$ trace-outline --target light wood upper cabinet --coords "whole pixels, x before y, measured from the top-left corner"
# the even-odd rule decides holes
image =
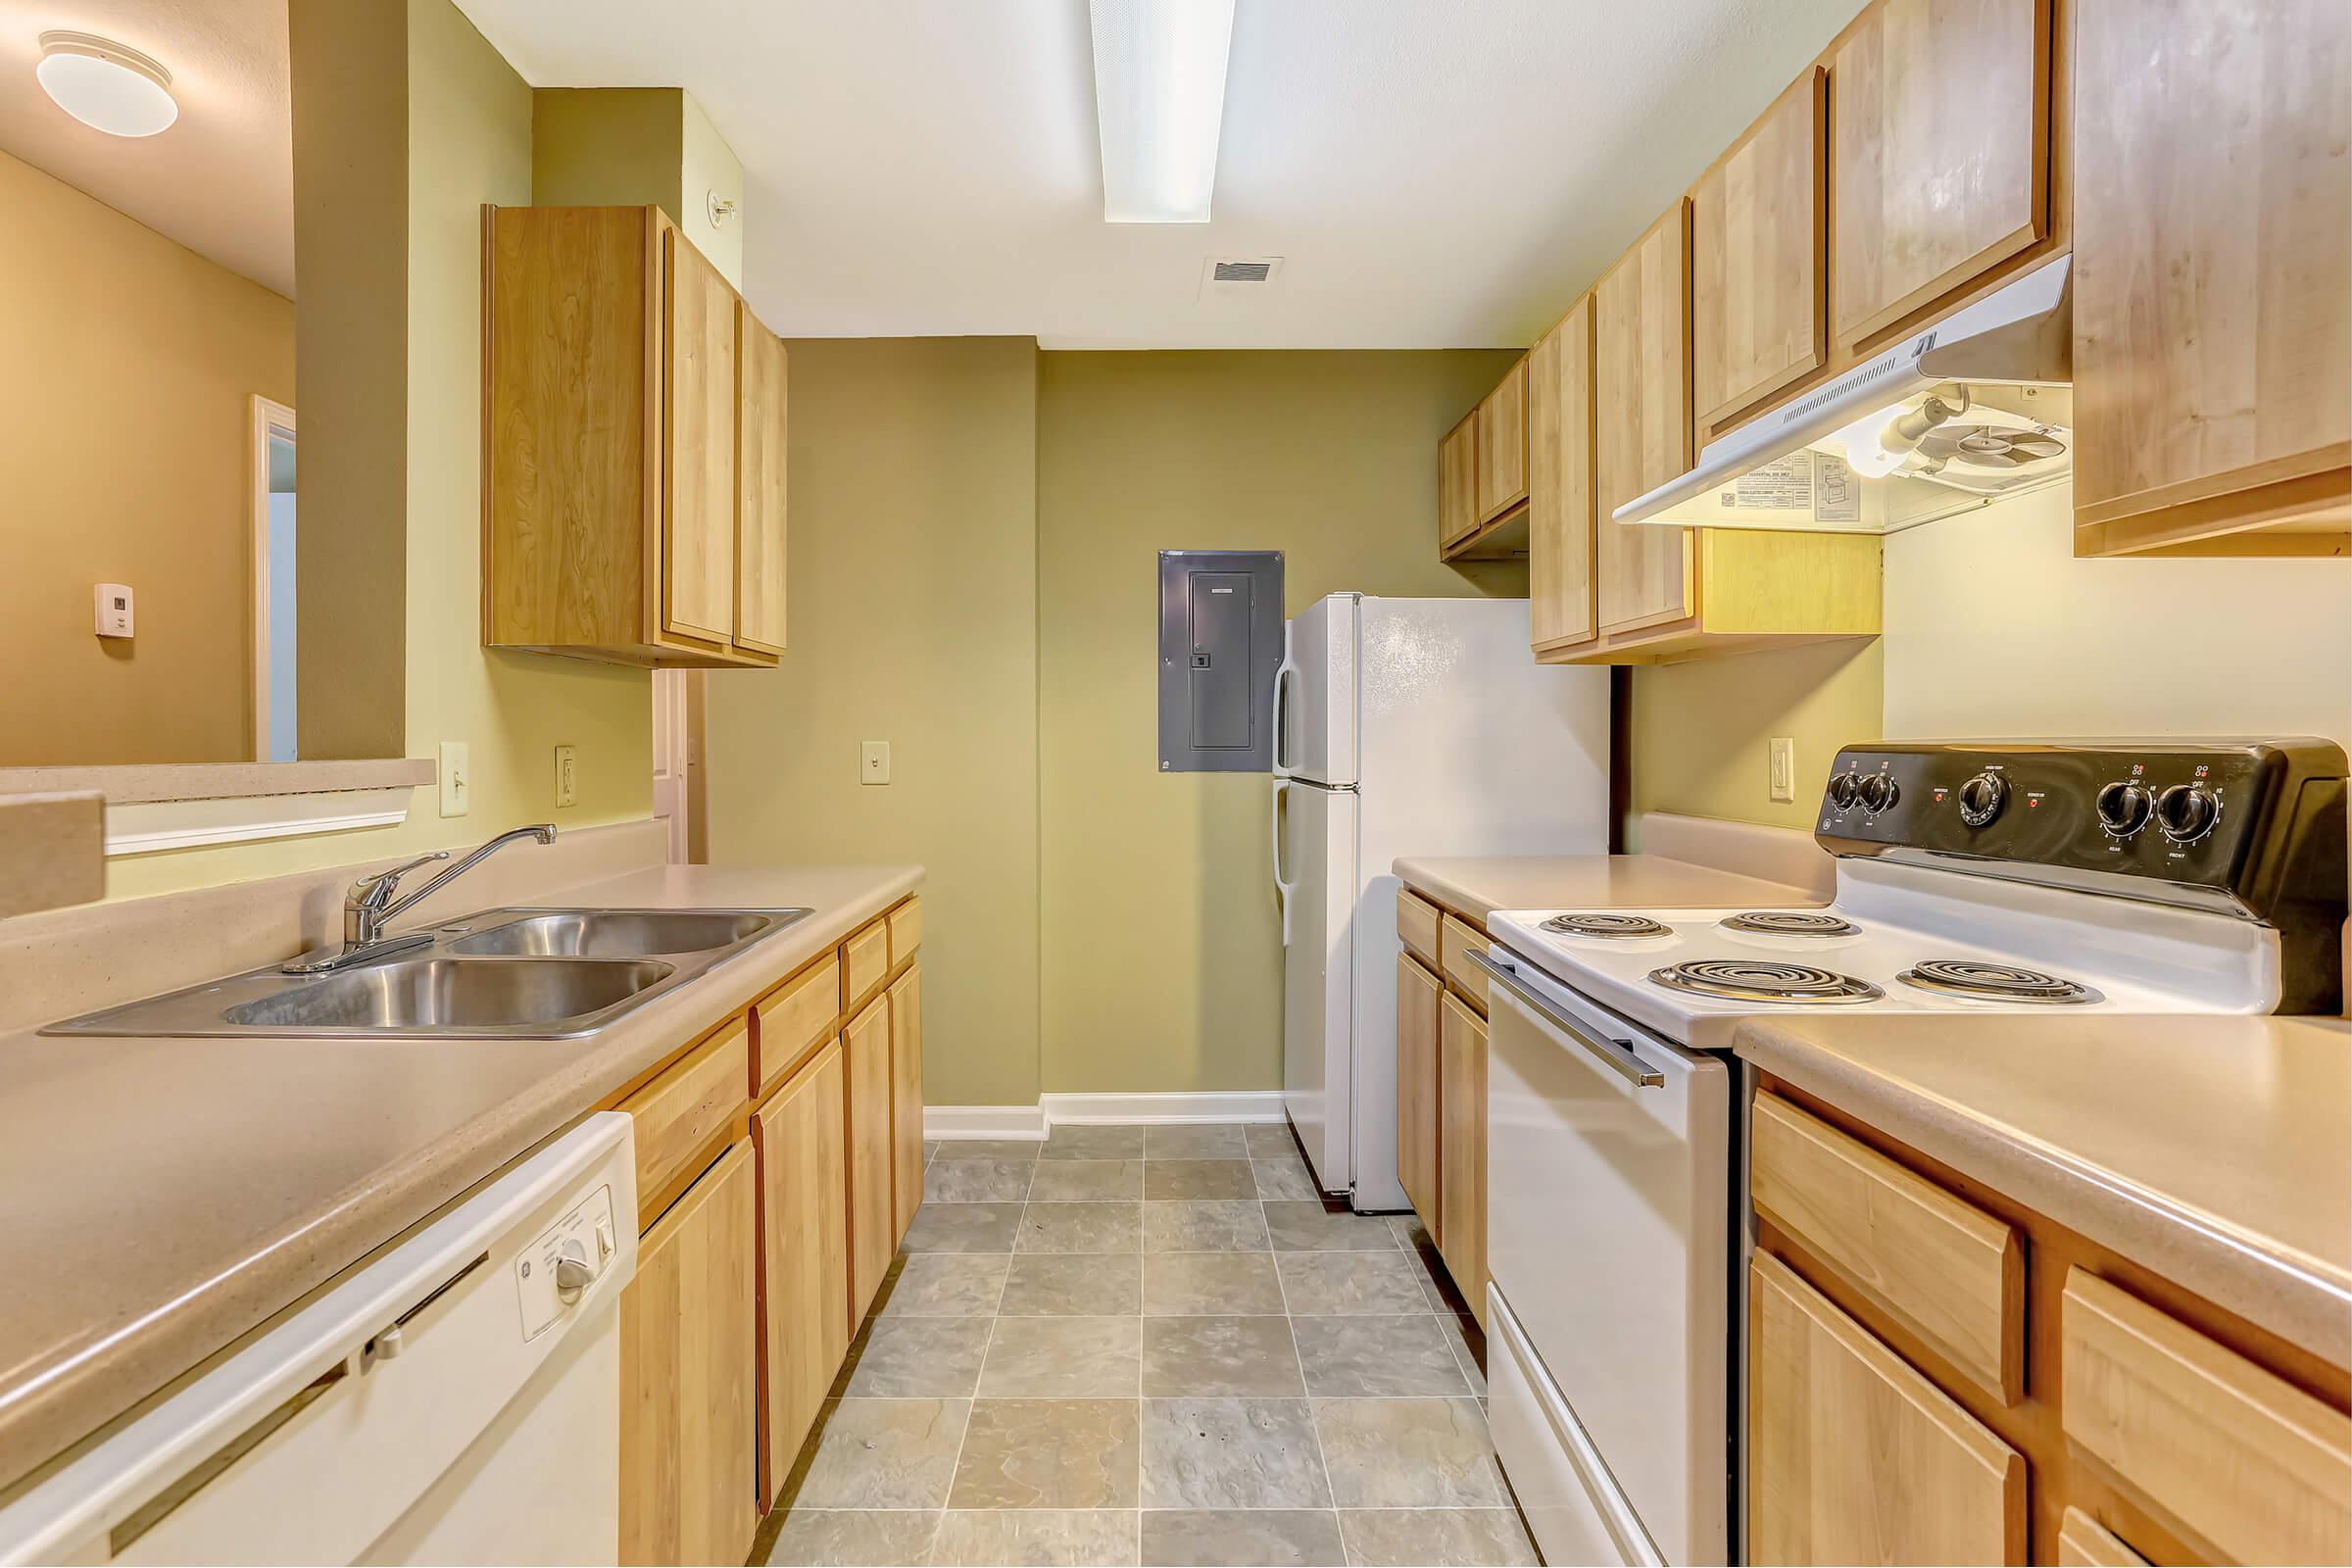
[[[1756,1564],[1877,1563],[2008,1564],[2025,1562],[2027,1540],[2026,1461],[1899,1357],[1770,1254],[1758,1252],[1749,1269],[1748,1556]]]
[[[1595,484],[1597,492],[1597,624],[1602,632],[1631,630],[1685,619],[1698,610],[1690,529],[1615,524],[1610,517],[1616,508],[1686,472],[1690,465],[1691,390],[1688,325],[1690,235],[1690,202],[1680,199],[1601,278],[1592,290],[1595,351]]]
[[[2187,545],[2251,528],[2246,553],[2346,553],[2352,480],[2352,106],[2343,84],[2352,53],[2352,15],[2339,0],[2104,0],[2075,7],[2074,216],[2075,499],[2079,554]]]
[[[757,1458],[757,1182],[751,1145],[738,1142],[705,1172],[641,1239],[636,1275],[620,1296],[620,1561],[633,1564],[734,1563],[748,1556],[759,1520]]]
[[[663,232],[666,327],[663,411],[666,460],[662,541],[665,629],[721,644],[732,642],[735,570],[737,360],[737,297],[716,270],[672,228]]]
[[[1529,489],[1530,642],[1539,659],[1549,652],[1590,641],[1596,632],[1593,581],[1594,525],[1592,313],[1591,295],[1582,298],[1530,351],[1526,361]]]
[[[1817,65],[1786,92],[1726,155],[1702,176],[1692,192],[1692,327],[1694,399],[1697,421],[1703,426],[1765,398],[1825,363],[1825,270],[1827,72]]]
[[[1482,1329],[1486,1324],[1486,1120],[1488,1065],[1488,1026],[1460,998],[1449,993],[1442,998],[1440,1018],[1439,1250],[1451,1277]]]
[[[893,1196],[892,1040],[889,998],[883,995],[867,1004],[844,1029],[843,1048],[847,1086],[849,1237],[851,1252],[849,1317],[853,1327],[863,1319],[884,1277],[897,1244]]]
[[[1439,448],[1439,541],[1442,549],[1476,531],[1479,525],[1477,415],[1474,409],[1444,437]]]
[[[831,1041],[758,1111],[754,1125],[760,1171],[766,1417],[763,1473],[770,1496],[785,1479],[832,1383],[850,1343],[846,1100],[842,1047]],[[744,1551],[672,1560],[706,1562],[741,1562]]]
[[[1476,490],[1478,520],[1482,525],[1526,501],[1528,494],[1528,436],[1526,418],[1527,364],[1524,357],[1478,405],[1476,422]]]
[[[786,346],[739,302],[737,308],[739,401],[736,420],[738,495],[735,529],[736,567],[733,641],[736,646],[769,654],[782,653],[786,635],[786,454],[788,370]]]
[[[1852,344],[1892,325],[2035,242],[2046,231],[2049,138],[2050,0],[1881,0],[1846,35],[1833,57],[1830,83],[1835,211],[1830,270],[1833,329],[1840,344]]]
[[[1397,961],[1397,1013],[1396,1036],[1398,1176],[1409,1201],[1436,1243],[1444,1247],[1444,1232],[1440,1202],[1440,1013],[1443,989],[1439,981],[1408,955],[1400,953]]]
[[[924,1184],[924,1116],[921,1013],[921,975],[919,963],[911,965],[889,989],[893,1183],[893,1250],[902,1240],[922,1200]]]

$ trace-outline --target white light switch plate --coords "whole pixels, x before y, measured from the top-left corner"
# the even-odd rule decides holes
[[[466,743],[444,741],[439,745],[439,814],[443,817],[463,816],[469,811],[471,776]]]
[[[1788,737],[1777,737],[1770,740],[1769,784],[1770,798],[1773,802],[1789,803],[1795,799],[1794,777],[1793,739]]]
[[[863,785],[887,785],[890,781],[890,747],[887,741],[866,741],[861,744],[860,780]]]
[[[556,805],[560,808],[576,805],[576,746],[561,745],[555,748],[557,780]]]

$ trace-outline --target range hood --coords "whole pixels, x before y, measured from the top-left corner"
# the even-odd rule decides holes
[[[1710,443],[1691,471],[1615,510],[1617,522],[1874,535],[1895,532],[2063,481],[2071,472],[2071,256],[2043,264],[1870,361]]]

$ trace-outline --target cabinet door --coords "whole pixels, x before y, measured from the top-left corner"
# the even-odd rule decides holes
[[[909,968],[890,989],[888,1007],[890,1037],[893,1177],[893,1249],[903,1239],[923,1197],[924,1148],[920,964]]]
[[[2352,16],[2339,1],[2113,0],[2075,8],[2075,507],[2084,524],[2175,508],[2173,531],[2187,539],[2230,525],[2333,507],[2340,540],[2352,439],[2352,266],[2344,240],[2352,225],[2352,114],[2342,82],[2352,51]]]
[[[672,229],[664,229],[665,352],[662,445],[664,475],[662,555],[662,623],[668,631],[723,644],[732,638],[735,592],[736,423],[738,389],[736,367],[736,296],[713,267]]]
[[[1524,357],[1478,405],[1476,420],[1476,478],[1478,521],[1483,524],[1527,499],[1528,489],[1526,407],[1527,364]]]
[[[748,1555],[759,1519],[757,1458],[757,1181],[751,1148],[740,1142],[730,1147],[641,1240],[637,1274],[621,1295],[620,1561],[659,1564],[739,1562]]]
[[[1433,1241],[1443,1248],[1446,1233],[1441,1209],[1440,1148],[1440,1016],[1442,988],[1438,980],[1410,956],[1400,954],[1397,960],[1397,1139],[1399,1182]]]
[[[1688,325],[1689,202],[1682,199],[1601,277],[1594,289],[1597,627],[1604,633],[1631,630],[1687,618],[1696,613],[1698,593],[1690,529],[1614,523],[1614,509],[1684,473],[1690,466],[1690,371]]]
[[[1439,529],[1441,547],[1447,546],[1475,531],[1478,525],[1477,481],[1477,415],[1474,409],[1441,441],[1439,449],[1440,487]]]
[[[1749,1270],[1748,1554],[1756,1564],[1867,1563],[2004,1564],[2026,1560],[2026,1465],[2019,1455],[1870,1334],[1770,1254],[1758,1252]]]
[[[1591,640],[1594,634],[1593,563],[1594,533],[1592,356],[1592,302],[1588,294],[1531,349],[1526,364],[1528,385],[1531,643],[1538,654]]]
[[[1439,1249],[1452,1280],[1483,1329],[1486,1323],[1486,1094],[1488,1070],[1488,1032],[1486,1022],[1452,995],[1442,998],[1440,1026]]]
[[[754,1121],[760,1172],[765,1363],[764,1474],[769,1494],[783,1482],[821,1406],[849,1346],[848,1288],[846,1108],[842,1048],[830,1042],[759,1110]],[[694,1561],[740,1561],[735,1557],[707,1556]]]
[[[892,1032],[888,995],[870,1002],[846,1027],[843,1041],[848,1096],[848,1204],[851,1256],[849,1308],[852,1330],[864,1319],[897,1246],[892,1192]]]
[[[1826,199],[1826,71],[1817,66],[1787,91],[1692,190],[1692,318],[1694,396],[1697,421],[1703,426],[1770,395],[1825,362],[1823,307]]]
[[[1863,17],[1832,59],[1835,224],[1830,268],[1834,330],[1840,344],[1852,344],[1953,290],[2046,233],[2050,41],[2049,0],[1886,0]]]
[[[740,397],[737,413],[737,475],[735,644],[762,652],[781,653],[786,645],[786,504],[787,361],[785,344],[738,301]]]

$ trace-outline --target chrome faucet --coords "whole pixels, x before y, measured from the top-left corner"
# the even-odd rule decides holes
[[[392,918],[456,878],[506,845],[527,837],[543,845],[552,844],[558,831],[552,823],[514,828],[489,840],[411,893],[397,899],[393,897],[404,875],[429,862],[449,859],[448,851],[436,851],[354,883],[347,892],[343,906],[344,928],[341,946],[312,950],[283,965],[283,972],[293,974],[320,973],[378,958],[428,943],[429,932],[387,938],[383,930]]]

